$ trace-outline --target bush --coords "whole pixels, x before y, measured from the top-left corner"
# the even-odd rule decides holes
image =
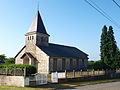
[[[19,69],[17,68],[22,69],[26,69],[26,75],[35,74],[36,72],[36,67],[32,65],[28,65],[20,64],[0,64],[0,68],[3,68],[12,69],[16,68]]]
[[[4,61],[6,58],[7,57],[3,54],[1,54],[0,57],[0,63],[4,63]]]
[[[97,60],[99,61],[95,61],[93,65],[94,70],[102,70],[103,68],[103,64],[101,60]]]
[[[6,63],[15,64],[15,59],[13,58],[8,58],[3,61]]]
[[[94,68],[94,61],[88,61],[88,68],[89,70],[93,70]]]
[[[105,64],[102,60],[97,60],[99,61],[89,61],[88,64],[88,69],[90,70],[94,69],[95,70],[103,70],[112,69],[112,68]]]
[[[96,61],[90,61],[89,60],[88,67],[91,71],[92,69],[97,70],[101,70],[105,68],[103,62],[100,60]]]

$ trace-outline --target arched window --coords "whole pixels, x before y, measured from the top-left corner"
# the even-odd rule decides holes
[[[73,70],[73,59],[70,59],[70,70]]]
[[[30,39],[31,41],[31,37],[30,35]]]
[[[34,38],[34,36],[32,36],[32,41]]]
[[[66,59],[63,58],[62,61],[62,69],[63,71],[66,70]]]
[[[84,59],[82,59],[82,64],[84,67]]]
[[[53,61],[53,71],[57,71],[57,58],[54,58]]]

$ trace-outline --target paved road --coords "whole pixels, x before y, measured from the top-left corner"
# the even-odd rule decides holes
[[[68,89],[71,90],[120,90],[120,82],[112,82],[110,83],[105,83],[101,84],[91,85],[84,86],[76,87],[73,89]]]

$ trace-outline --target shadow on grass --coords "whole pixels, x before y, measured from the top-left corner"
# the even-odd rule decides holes
[[[73,89],[75,88],[70,86],[66,86],[63,84],[48,84],[46,85],[33,86],[29,86],[32,88],[37,88],[50,89]]]
[[[113,82],[120,81],[120,79],[108,79],[104,80],[97,80],[87,81],[83,81],[79,82],[81,81],[75,82],[71,82],[63,83],[55,84],[51,84],[36,86],[31,86],[31,88],[37,88],[50,89],[75,89],[75,87],[87,85],[96,84],[104,83]]]

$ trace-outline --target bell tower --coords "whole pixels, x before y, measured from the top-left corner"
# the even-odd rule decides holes
[[[47,33],[44,25],[41,17],[39,11],[37,11],[37,13],[29,29],[29,30],[25,35],[25,39],[26,47],[30,47],[29,48],[35,45],[36,47],[36,45],[39,46],[47,47],[49,44],[49,36],[51,36]]]

